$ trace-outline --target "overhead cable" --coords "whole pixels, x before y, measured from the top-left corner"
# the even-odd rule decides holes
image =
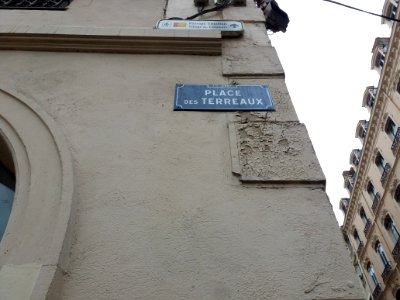
[[[337,5],[343,6],[347,8],[348,8],[365,13],[376,16],[389,20],[397,22],[400,22],[400,20],[398,19],[383,15],[374,13],[372,12],[366,11],[355,7],[348,5],[335,1],[331,0],[321,0],[323,1],[330,2]]]

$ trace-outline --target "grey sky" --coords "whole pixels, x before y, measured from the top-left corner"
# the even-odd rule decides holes
[[[366,109],[362,107],[362,99],[365,88],[371,85],[377,86],[379,79],[377,72],[370,69],[372,55],[371,51],[375,38],[379,36],[390,36],[390,28],[385,24],[381,24],[381,18],[355,11],[320,0],[297,1],[289,0],[278,0],[280,7],[289,14],[290,21],[287,32],[274,34],[270,36],[272,43],[276,48],[286,74],[286,80],[291,97],[301,122],[305,123],[327,180],[327,192],[339,223],[342,224],[343,216],[338,207],[339,200],[343,197],[348,197],[348,193],[343,187],[342,171],[350,169],[349,158],[351,150],[362,147],[361,142],[355,138],[355,131],[358,120],[370,118]],[[340,2],[380,14],[383,7],[384,1],[368,0],[341,0]]]

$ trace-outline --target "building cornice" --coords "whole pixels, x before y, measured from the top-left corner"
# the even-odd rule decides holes
[[[361,195],[364,185],[364,181],[367,175],[368,167],[369,166],[368,162],[371,161],[371,156],[373,155],[377,137],[386,104],[388,96],[393,85],[392,84],[393,74],[396,70],[395,69],[400,41],[400,29],[397,23],[393,25],[393,28],[391,34],[390,42],[384,65],[381,71],[381,76],[379,82],[375,103],[372,111],[367,133],[363,145],[362,154],[356,176],[354,187],[350,197],[349,206],[343,224],[343,231],[348,232],[354,219],[357,201]]]
[[[217,31],[183,30],[160,30],[149,28],[88,27],[56,26],[0,25],[0,50],[52,51],[55,52],[89,52],[112,53],[147,54],[220,55],[222,51],[221,32]]]

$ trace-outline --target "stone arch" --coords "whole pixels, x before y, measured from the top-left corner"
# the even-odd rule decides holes
[[[63,274],[66,269],[67,259],[71,241],[74,210],[74,190],[72,161],[66,141],[56,123],[36,102],[14,92],[11,93],[0,87],[0,134],[7,144],[14,160],[16,180],[14,202],[9,221],[4,236],[0,243],[0,294],[6,296],[13,295],[20,299],[58,299],[57,291]]]

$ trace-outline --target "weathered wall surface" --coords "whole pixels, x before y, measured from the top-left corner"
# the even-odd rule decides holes
[[[1,51],[0,60],[0,81],[6,88],[34,101],[56,121],[68,141],[73,158],[77,208],[74,229],[74,239],[61,292],[63,300],[94,299],[211,299],[363,299],[330,205],[324,190],[324,178],[304,125],[299,123],[283,79],[283,70],[261,24],[248,24],[244,39],[223,41],[223,56],[133,55]],[[277,111],[264,113],[186,112],[172,110],[175,83],[205,83],[226,84],[234,81],[240,84],[267,84],[270,88]],[[152,27],[154,19],[164,6],[164,1],[119,1],[140,8],[129,18],[134,21],[136,13],[153,12],[137,24]],[[93,17],[101,4],[113,11],[116,1],[108,7],[104,1],[88,2]],[[124,25],[125,21],[112,13],[104,25]],[[73,14],[80,25],[90,25],[92,19]],[[180,1],[170,1],[171,7],[185,8]],[[232,9],[231,14],[240,9],[253,11],[253,7]],[[44,13],[44,22],[50,22],[50,13]],[[15,12],[23,16],[28,12]],[[31,16],[35,23],[36,12]],[[13,21],[10,17],[4,23]]]

